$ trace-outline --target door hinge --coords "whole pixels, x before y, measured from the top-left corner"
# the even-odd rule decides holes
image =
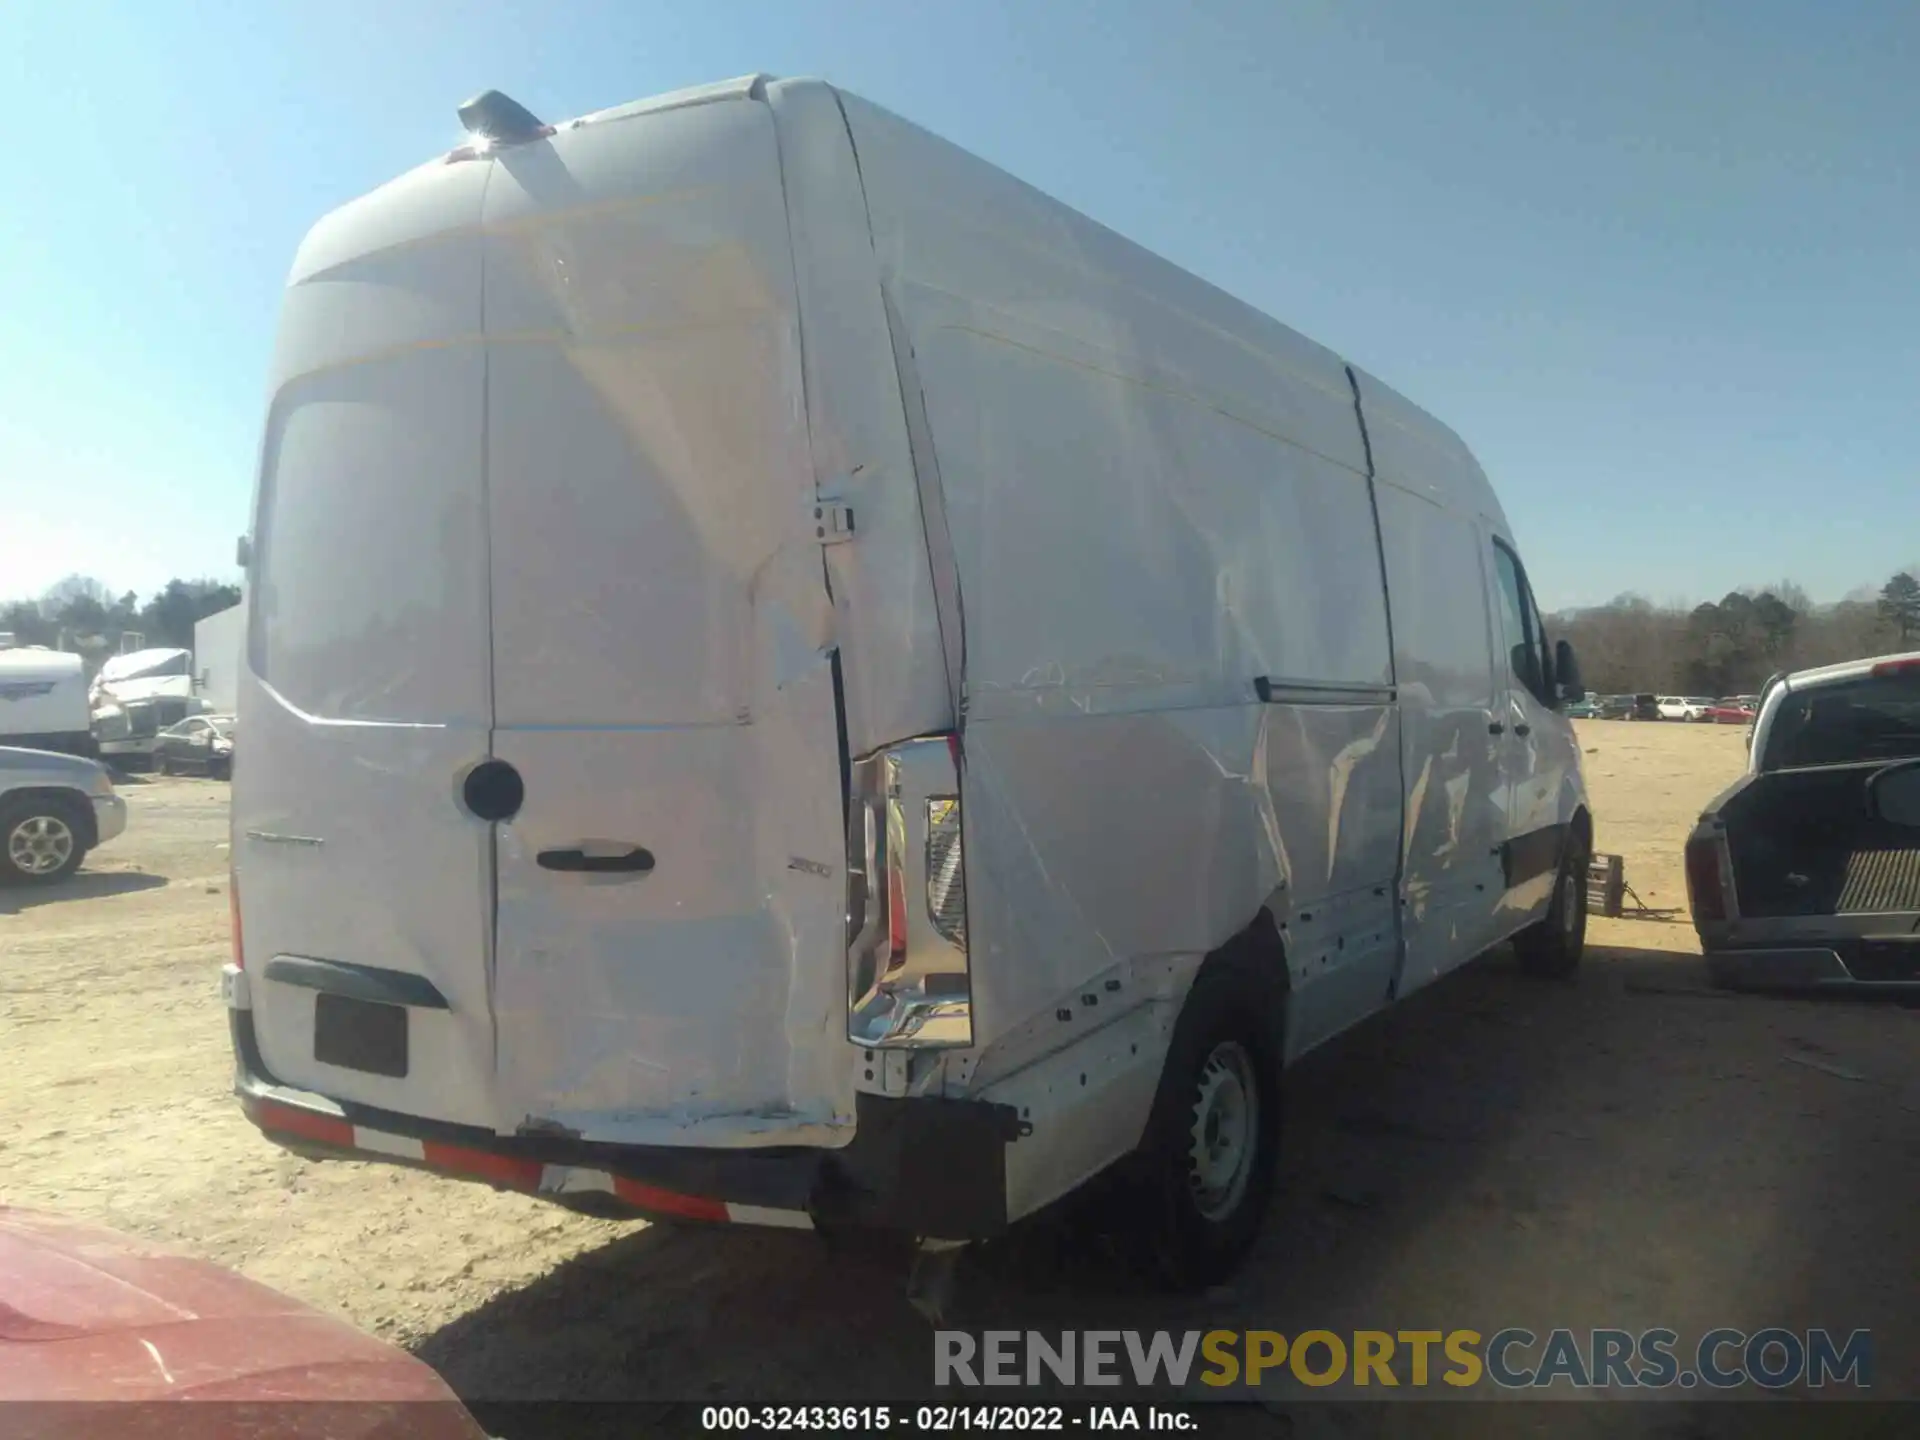
[[[855,532],[855,521],[851,505],[839,502],[823,501],[815,505],[813,513],[817,542],[823,545],[835,544],[851,538]]]

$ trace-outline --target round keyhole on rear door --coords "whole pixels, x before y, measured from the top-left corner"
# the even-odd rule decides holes
[[[516,814],[524,800],[524,783],[517,769],[505,761],[492,758],[474,767],[467,775],[462,790],[463,801],[471,813],[486,821],[504,821]]]

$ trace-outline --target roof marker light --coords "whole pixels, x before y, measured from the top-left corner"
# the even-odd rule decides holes
[[[526,143],[551,135],[555,128],[542,122],[524,107],[499,91],[487,90],[458,106],[458,116],[464,128],[474,139],[476,148],[482,151],[496,147]]]

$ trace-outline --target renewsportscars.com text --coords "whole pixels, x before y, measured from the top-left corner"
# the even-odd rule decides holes
[[[1872,1383],[1872,1336],[1868,1330],[1713,1329],[1687,1344],[1671,1329],[1554,1329],[1542,1335],[1515,1326],[1484,1335],[1476,1330],[1307,1330],[1291,1336],[1267,1330],[1022,1332],[937,1331],[934,1335],[934,1379],[937,1386],[1089,1386],[1184,1387],[1192,1381],[1215,1387],[1258,1387],[1265,1383],[1417,1389],[1439,1385],[1461,1389],[1485,1385],[1506,1389],[1740,1388],[1782,1389],[1790,1387],[1868,1389]]]

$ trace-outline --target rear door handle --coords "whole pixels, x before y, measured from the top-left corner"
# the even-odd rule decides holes
[[[1531,732],[1531,726],[1523,721],[1514,725],[1514,733],[1520,737],[1527,737]]]
[[[1505,725],[1501,722],[1497,721],[1493,721],[1489,723],[1488,729],[1490,734],[1497,736],[1505,733]]]
[[[580,849],[557,849],[541,851],[536,857],[539,866],[553,871],[583,873],[648,873],[655,867],[655,859],[650,851],[642,847],[635,847],[625,854],[591,855]]]

